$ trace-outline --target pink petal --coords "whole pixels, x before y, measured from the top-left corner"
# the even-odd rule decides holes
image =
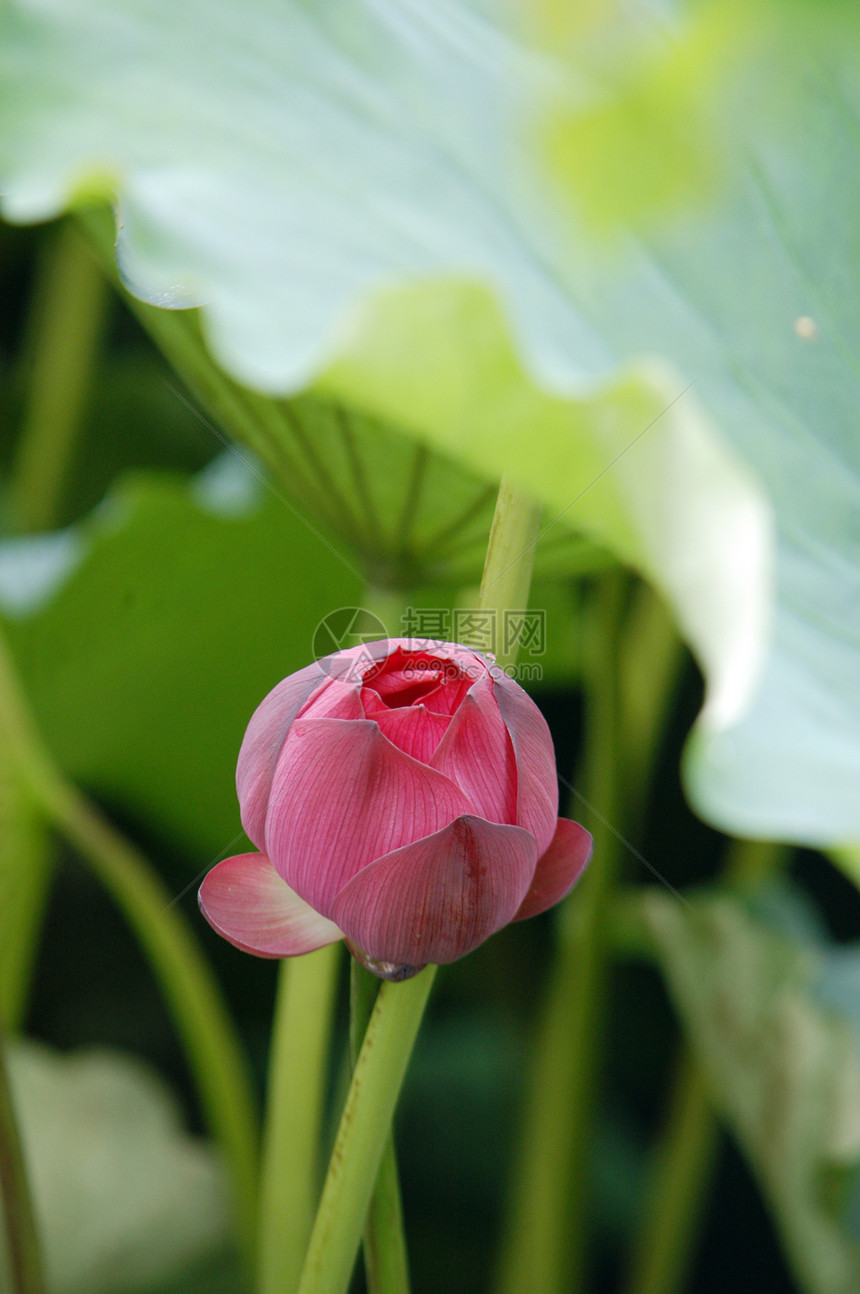
[[[423,703],[401,708],[390,708],[386,703],[372,688],[362,687],[361,699],[366,717],[378,723],[382,732],[401,750],[422,762],[428,762],[450,723],[450,716],[429,712]]]
[[[360,696],[365,717],[369,718],[376,719],[379,713],[386,713],[391,709],[378,693],[372,687],[362,686]]]
[[[422,704],[403,709],[388,710],[384,708],[372,715],[381,731],[397,748],[422,763],[430,763],[433,755],[451,722],[449,717],[428,712]]]
[[[385,704],[394,708],[402,708],[418,703],[427,693],[437,689],[441,679],[442,662],[435,663],[417,655],[412,658],[404,656],[398,669],[387,669],[383,672],[374,674],[365,679],[364,684],[367,690],[375,692]]]
[[[347,937],[378,962],[412,966],[453,961],[469,952],[509,921],[521,902],[536,865],[535,838],[518,827],[500,825],[466,814],[434,834],[381,857],[353,877],[337,895],[331,914]]]
[[[351,876],[376,858],[439,830],[470,809],[465,796],[446,777],[394,748],[373,721],[302,718],[294,722],[280,756],[273,781],[266,830],[266,851],[276,869],[296,891],[317,910],[329,916],[335,896]]]
[[[311,716],[315,718],[323,717],[345,719],[360,719],[365,717],[360,697],[360,688],[354,683],[346,683],[336,678],[330,678],[325,685],[312,694],[300,709],[296,717]]]
[[[583,872],[592,854],[593,842],[590,833],[575,821],[559,818],[555,834],[549,847],[539,860],[530,888],[513,919],[520,920],[531,917],[549,908],[562,899],[572,888]]]
[[[444,774],[466,794],[475,814],[492,822],[517,824],[517,770],[512,743],[496,702],[493,681],[487,677],[474,685],[451,720],[448,729],[430,761],[431,766]]]
[[[476,681],[471,675],[457,680],[447,679],[425,695],[423,701],[427,709],[440,715],[452,715],[457,709]]]
[[[257,848],[264,848],[266,812],[271,784],[280,751],[293,720],[314,691],[329,683],[327,677],[318,664],[314,663],[285,679],[269,692],[252,716],[239,753],[236,781],[243,828]]]
[[[558,790],[554,748],[548,727],[539,709],[524,690],[500,670],[493,672],[496,699],[515,751],[518,777],[516,823],[536,836],[540,855],[547,850],[555,834],[558,811]]]
[[[289,957],[312,951],[342,937],[341,931],[331,922],[317,913],[286,885],[264,854],[249,853],[229,858],[216,865],[206,876],[199,890],[199,905],[204,916],[216,931],[242,950],[264,957]]]

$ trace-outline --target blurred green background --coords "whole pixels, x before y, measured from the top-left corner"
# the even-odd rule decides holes
[[[39,575],[9,487],[33,395],[34,363],[44,321],[46,280],[64,232],[58,225],[25,230],[1,226],[0,452],[7,537],[0,546],[0,590],[9,640],[36,719],[57,761],[148,856],[191,922],[225,989],[262,1088],[277,968],[227,946],[196,914],[196,881],[219,856],[240,849],[233,778],[236,754],[249,714],[273,683],[309,660],[314,627],[326,612],[361,601],[360,560],[295,487],[288,505],[249,468],[247,450],[232,465],[222,439],[175,393],[179,383],[119,297],[105,285],[100,322],[92,329],[93,355],[49,529],[66,536],[45,558],[54,582]],[[541,986],[550,961],[554,913],[502,931],[463,963],[443,969],[400,1105],[398,1137],[416,1294],[470,1294],[489,1289]],[[144,957],[110,900],[67,848],[56,846],[25,1021],[26,1034],[63,1052],[105,1046],[142,1058],[178,1093],[186,1127],[201,1135],[201,1115],[179,1044]],[[589,1229],[596,1247],[594,1291],[616,1289],[642,1202],[652,1149],[661,1130],[680,1037],[663,980],[619,922],[605,1062],[593,1118],[597,1142]],[[687,1286],[691,1294],[730,1290],[794,1291],[767,1208],[733,1138],[721,1134],[715,1172]],[[702,703],[702,680],[688,657],[684,659],[637,849],[673,886],[686,891],[714,880],[727,842],[692,816],[677,778],[682,744]],[[583,575],[571,547],[538,567],[532,605],[548,609],[546,679],[531,689],[551,725],[562,778],[573,781],[582,751],[582,700],[578,684],[577,617],[600,575],[600,560]],[[799,851],[763,910],[772,925],[840,946],[860,937],[860,899],[855,888],[821,855]],[[202,1262],[146,1290],[239,1292],[239,1270],[223,1257],[224,1239],[207,1246]],[[480,547],[472,571],[413,590],[412,604],[447,607],[480,568]],[[632,851],[624,859],[625,882],[659,886]],[[331,1074],[333,1093],[343,1081],[339,1051]],[[491,496],[474,513],[484,524],[491,512]],[[588,813],[569,803],[565,809],[591,826]],[[116,1294],[135,1281],[114,1273]],[[345,1025],[345,979],[338,1023]]]

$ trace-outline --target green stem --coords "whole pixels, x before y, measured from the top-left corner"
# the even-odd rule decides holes
[[[278,989],[271,1049],[261,1177],[258,1246],[259,1294],[289,1294],[297,1288],[319,1192],[319,1150],[323,1118],[325,1083],[331,1040],[333,1008],[341,950],[340,944],[332,944],[299,958],[283,960],[279,969]]]
[[[349,1046],[350,1070],[354,1071],[381,984],[380,978],[367,971],[356,959],[350,958],[350,1005]]]
[[[125,915],[158,978],[184,1046],[208,1122],[222,1148],[230,1171],[240,1232],[249,1256],[253,1254],[256,1223],[258,1149],[256,1106],[247,1061],[215,979],[185,918],[173,903],[171,895],[140,852],[127,841],[70,785],[57,775],[39,787],[45,814],[85,859]]]
[[[665,1130],[655,1158],[654,1168],[633,1247],[627,1286],[628,1294],[675,1294],[684,1289],[690,1263],[699,1239],[702,1217],[719,1139],[719,1125],[705,1078],[691,1049],[685,1046],[679,1059]],[[734,841],[729,847],[724,873],[727,883],[747,890],[763,883],[780,868],[787,851],[768,842]]]
[[[23,364],[26,373],[27,398],[9,485],[9,514],[13,526],[27,533],[54,527],[102,335],[108,297],[107,287],[87,244],[73,224],[66,221],[50,240],[34,295]],[[54,860],[53,841],[8,765],[10,744],[0,745],[0,818],[0,902],[3,911],[0,938],[0,1016],[9,1028],[16,1028],[24,1012]]]
[[[626,821],[638,827],[643,819],[656,766],[659,744],[675,694],[675,685],[684,655],[683,645],[674,628],[667,607],[648,585],[642,582],[635,586],[625,618],[624,634],[618,640],[618,706],[623,719],[624,794]]]
[[[16,1121],[5,1052],[5,1040],[0,1030],[0,1193],[2,1197],[10,1272],[14,1294],[44,1294],[45,1288],[37,1232],[25,1165]]]
[[[584,666],[588,684],[585,777],[588,803],[595,805],[600,815],[593,824],[594,860],[571,901],[561,910],[556,957],[540,1022],[524,1122],[523,1141],[500,1261],[499,1294],[555,1294],[581,1288],[585,1261],[585,1212],[588,1207],[588,1157],[592,1142],[609,958],[609,909],[621,859],[620,841],[610,828],[621,821],[617,766],[617,679],[614,652],[624,585],[614,572],[599,585],[590,622]]]
[[[298,1294],[343,1294],[348,1285],[390,1130],[395,1105],[436,969],[430,966],[403,983],[384,982],[379,990],[355,1068],[330,1163]],[[479,609],[526,608],[539,515],[535,505],[505,480],[500,487],[488,548]],[[502,663],[510,663],[516,652],[504,655]]]
[[[389,1135],[384,1148],[380,1167],[368,1211],[363,1242],[366,1281],[369,1294],[409,1294],[409,1271],[397,1161],[393,1135]],[[354,1070],[379,989],[379,980],[352,958],[350,974],[351,991],[350,1036],[351,1063]]]
[[[310,1244],[298,1294],[342,1294],[347,1289],[400,1088],[437,968],[428,967],[403,983],[385,982],[381,985],[352,1078]]]
[[[36,753],[38,739],[18,689],[4,645],[0,639],[0,1018],[7,1029],[14,1030],[19,1024],[24,1009],[37,942],[37,934],[49,882],[53,850],[48,828],[30,787],[41,762]]]
[[[703,1075],[690,1050],[685,1050],[679,1061],[667,1124],[655,1163],[632,1259],[627,1287],[629,1294],[666,1294],[683,1289],[690,1259],[699,1237],[700,1221],[719,1140],[719,1128]]]
[[[19,1029],[25,1014],[39,943],[39,937],[55,859],[55,841],[19,772],[13,765],[9,750],[0,737],[0,1023],[13,1034]]]
[[[138,849],[125,840],[62,775],[41,743],[25,707],[4,640],[0,634],[0,710],[7,739],[14,741],[14,758],[26,786],[41,815],[75,847],[123,911],[146,954],[174,1016],[210,1126],[221,1145],[230,1170],[240,1229],[249,1257],[253,1254],[257,1175],[257,1134],[255,1104],[245,1056],[214,978],[184,918],[172,902],[172,897]]]
[[[478,601],[478,609],[495,614],[498,631],[496,661],[502,669],[516,662],[517,642],[507,643],[504,628],[504,614],[511,610],[525,610],[528,606],[529,592],[536,544],[538,539],[542,509],[516,487],[507,477],[502,477],[492,524]]]
[[[38,531],[53,526],[102,334],[102,326],[109,297],[104,278],[78,228],[66,222],[52,241],[37,290],[30,340],[31,357],[26,411],[11,476],[10,513],[14,524],[23,531]]]

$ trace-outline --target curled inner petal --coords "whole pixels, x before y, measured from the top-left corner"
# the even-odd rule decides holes
[[[482,668],[472,653],[462,650],[462,660],[456,659],[452,653],[437,654],[433,651],[411,650],[406,645],[397,645],[385,659],[374,664],[365,674],[363,680],[364,689],[377,695],[385,706],[395,709],[423,703],[436,714],[452,714],[470,687],[481,675]]]
[[[433,755],[451,723],[451,718],[428,711],[422,703],[414,706],[398,709],[390,709],[381,706],[367,716],[374,719],[383,735],[399,749],[422,763],[430,763]]]

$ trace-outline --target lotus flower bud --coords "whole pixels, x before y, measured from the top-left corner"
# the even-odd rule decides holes
[[[559,901],[576,882],[591,855],[591,837],[577,822],[559,818],[554,752],[547,724],[526,692],[488,659],[462,645],[385,640],[331,655],[286,678],[269,693],[252,717],[239,754],[237,787],[244,830],[259,851],[222,860],[205,877],[198,900],[209,924],[239,948],[266,957],[297,956],[343,937],[360,962],[384,978],[404,978],[428,963],[448,963],[465,955],[509,922],[537,914]]]

